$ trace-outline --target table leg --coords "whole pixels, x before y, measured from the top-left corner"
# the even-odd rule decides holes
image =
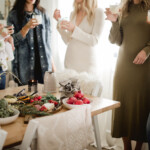
[[[101,145],[100,133],[98,121],[98,116],[93,116],[92,119],[94,128],[95,138],[96,140],[97,150],[102,150]]]

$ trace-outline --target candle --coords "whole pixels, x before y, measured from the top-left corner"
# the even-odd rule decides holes
[[[28,83],[28,92],[36,92],[38,90],[37,87],[38,81],[36,80],[29,80]]]

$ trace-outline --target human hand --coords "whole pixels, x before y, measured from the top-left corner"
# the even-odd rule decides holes
[[[25,26],[26,27],[29,29],[32,29],[39,25],[38,20],[36,18],[32,18],[32,20],[31,18]]]
[[[7,26],[5,27],[8,31],[9,36],[10,35],[14,33],[14,26],[12,25],[11,26]]]
[[[118,18],[118,14],[112,14],[112,13],[109,8],[106,8],[106,9],[105,13],[107,17],[106,20],[108,20],[112,22],[116,22]]]
[[[31,18],[33,19],[30,19],[26,25],[21,29],[21,33],[23,37],[25,37],[29,31],[29,30],[35,28],[38,24],[39,26],[38,20],[35,18]]]
[[[53,15],[54,19],[58,21],[59,18],[61,18],[60,10],[56,9],[55,10]]]
[[[134,60],[133,63],[136,64],[142,64],[146,61],[147,57],[146,52],[143,50],[141,50],[137,55]]]
[[[13,40],[12,36],[8,36],[10,37],[5,38],[5,42],[9,42],[11,45],[13,50],[15,50],[14,44],[14,40]]]
[[[0,31],[1,33],[4,27],[4,25],[2,24],[0,24]]]
[[[0,34],[2,37],[6,37],[8,34],[8,33],[4,31],[4,25],[2,24],[0,24]]]
[[[75,27],[75,25],[69,21],[64,21],[66,20],[62,21],[61,22],[60,24],[62,29],[67,30],[71,32],[73,32]]]

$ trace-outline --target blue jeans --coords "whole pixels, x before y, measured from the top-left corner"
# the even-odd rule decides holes
[[[150,113],[148,118],[147,125],[147,135],[149,147],[149,150],[150,150]]]
[[[5,87],[6,75],[4,74],[2,75],[0,75],[0,90],[5,89]],[[0,74],[3,73],[1,66],[0,68]]]

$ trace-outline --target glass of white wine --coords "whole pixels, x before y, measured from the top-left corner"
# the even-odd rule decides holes
[[[147,21],[150,25],[150,10],[148,10],[147,17]]]
[[[109,6],[110,10],[112,13],[113,14],[119,14],[119,11],[120,7],[119,3],[114,2],[116,3],[111,3]]]
[[[37,20],[38,24],[42,24],[42,16],[40,15],[33,14],[32,18],[38,19]]]
[[[62,17],[64,18],[59,18],[58,21],[58,27],[61,28],[61,22],[64,21],[69,21],[69,18],[67,17]]]

